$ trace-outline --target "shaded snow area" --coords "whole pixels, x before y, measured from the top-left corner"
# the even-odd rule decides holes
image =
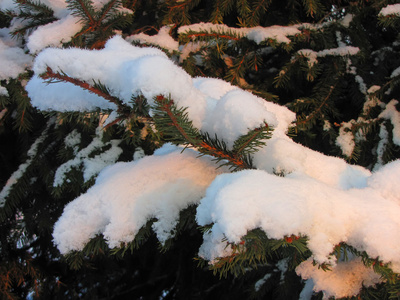
[[[23,73],[26,69],[32,67],[33,59],[29,56],[24,53],[23,49],[15,46],[11,46],[3,41],[0,31],[0,80],[3,80],[11,78],[16,78],[19,74]]]
[[[326,156],[294,142],[286,135],[287,129],[295,119],[295,114],[286,108],[266,101],[219,79],[203,78],[192,78],[158,49],[134,47],[118,36],[108,41],[104,49],[95,51],[76,49],[46,49],[37,56],[33,68],[36,76],[29,81],[26,88],[34,106],[43,110],[69,110],[86,111],[98,108],[115,113],[115,106],[67,83],[46,84],[37,76],[50,68],[86,82],[100,81],[110,89],[111,94],[120,98],[128,105],[132,95],[144,95],[151,105],[154,97],[160,94],[171,97],[179,107],[187,107],[188,115],[198,129],[224,140],[229,149],[238,137],[266,122],[274,128],[273,135],[253,157],[257,170],[248,170],[232,173],[223,168],[216,169],[215,162],[208,156],[199,157],[196,151],[166,144],[154,154],[131,162],[120,162],[101,170],[94,186],[67,206],[54,228],[54,241],[62,253],[82,249],[87,242],[97,234],[103,234],[110,247],[117,247],[134,239],[139,229],[151,218],[156,218],[153,228],[162,243],[172,237],[181,210],[191,205],[197,205],[196,219],[199,225],[212,225],[212,229],[205,234],[199,255],[210,261],[232,254],[226,242],[238,243],[249,230],[261,228],[269,237],[279,239],[292,235],[303,235],[309,238],[308,246],[316,263],[332,263],[332,272],[321,272],[307,260],[297,268],[298,274],[314,284],[314,291],[323,290],[327,296],[341,297],[354,295],[362,286],[375,284],[379,280],[356,260],[337,263],[330,254],[338,242],[344,242],[390,264],[394,271],[400,272],[400,188],[397,180],[400,176],[400,161],[394,161],[372,173],[366,169],[348,164],[342,159]],[[398,122],[397,116],[388,108],[383,117],[391,120],[396,128]],[[336,280],[328,280],[327,276],[350,279],[341,281],[341,288],[336,287]],[[284,173],[285,177],[277,177],[274,172]]]

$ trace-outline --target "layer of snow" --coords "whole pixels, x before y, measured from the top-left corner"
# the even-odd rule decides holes
[[[359,258],[357,258],[346,262],[340,262],[330,271],[325,271],[321,269],[318,269],[318,266],[314,266],[312,260],[310,259],[300,264],[296,269],[297,274],[301,276],[304,279],[312,280],[313,290],[317,292],[323,291],[324,299],[330,299],[330,297],[341,298],[355,296],[360,292],[362,286],[369,287],[381,282],[379,274],[374,273],[372,269],[366,268]],[[299,299],[306,299],[304,297]],[[311,288],[311,282],[309,286]]]
[[[284,136],[288,126],[295,118],[295,114],[283,107],[268,102],[247,92],[240,90],[221,80],[201,78],[193,79],[181,68],[175,65],[161,50],[153,48],[142,48],[133,46],[118,35],[107,42],[104,49],[96,51],[77,49],[46,49],[37,56],[33,69],[36,74],[41,74],[49,67],[56,72],[63,72],[72,77],[91,83],[95,80],[105,84],[114,96],[121,98],[126,104],[130,104],[131,95],[144,95],[151,105],[154,97],[160,94],[171,97],[178,106],[185,107],[195,127],[208,132],[212,137],[216,134],[230,145],[240,136],[266,122],[275,128],[274,134]],[[44,83],[38,77],[34,77],[28,83],[26,89],[32,101],[32,105],[42,110],[56,109],[61,111],[74,110],[80,111],[91,110],[97,107],[104,110],[115,109],[115,105],[70,84],[62,82],[49,84]],[[85,100],[89,101],[86,108]]]
[[[318,61],[318,57],[335,56],[341,56],[356,55],[361,50],[357,47],[349,46],[342,46],[337,48],[325,49],[317,52],[313,50],[309,49],[302,49],[297,52],[297,54],[305,57],[308,59],[308,63],[311,68],[315,63],[319,62]]]
[[[0,86],[0,96],[9,96],[8,90],[4,87],[2,86]]]
[[[86,243],[97,234],[103,233],[110,247],[116,247],[123,243],[132,241],[139,229],[146,224],[147,220],[154,217],[158,219],[153,225],[153,229],[162,243],[173,235],[173,231],[179,218],[179,211],[193,204],[197,204],[204,195],[207,187],[221,170],[216,170],[215,164],[210,157],[197,158],[197,152],[188,149],[181,153],[182,148],[167,145],[152,156],[148,156],[134,162],[125,163],[121,162],[105,169],[96,179],[96,185],[87,192],[66,206],[63,215],[55,225],[53,236],[56,245],[63,254],[73,250],[81,250]]]
[[[74,159],[68,161],[57,168],[55,175],[53,185],[55,187],[63,185],[65,181],[68,181],[68,173],[74,168],[83,170],[84,183],[88,181],[99,173],[103,169],[107,166],[115,163],[122,152],[122,148],[118,147],[120,140],[112,140],[107,143],[102,142],[103,132],[101,128],[97,128],[96,135],[90,144],[86,147],[78,152],[75,143],[79,143],[80,136],[73,132],[65,138],[65,142],[66,146],[72,146],[75,155]],[[111,148],[93,157],[91,155],[93,152],[107,146],[111,146]]]
[[[352,21],[354,17],[354,15],[349,13],[344,16],[344,17],[339,23],[343,26],[347,28],[351,25],[350,24]]]
[[[159,32],[155,35],[151,36],[141,33],[129,36],[125,38],[128,42],[132,42],[135,41],[140,43],[157,45],[162,48],[166,49],[170,52],[178,51],[179,49],[179,43],[172,38],[169,33],[171,27],[169,26],[165,26],[161,28],[160,28]]]
[[[88,111],[97,108],[116,111],[116,106],[67,83],[44,84],[37,75],[46,71],[47,66],[57,71],[87,82],[100,81],[108,87],[113,95],[129,104],[132,95],[144,95],[151,105],[156,95],[171,96],[178,107],[186,107],[189,117],[197,128],[213,136],[217,134],[230,148],[239,136],[266,122],[274,128],[273,135],[253,158],[256,169],[227,174],[227,169],[216,169],[211,157],[198,158],[195,150],[188,149],[181,153],[181,148],[166,144],[152,156],[137,156],[134,162],[118,163],[103,170],[99,175],[94,186],[69,204],[54,228],[54,241],[62,253],[82,249],[87,242],[97,234],[103,234],[111,248],[132,241],[140,228],[151,218],[156,218],[153,228],[162,243],[172,236],[180,211],[192,204],[198,205],[196,219],[199,225],[212,225],[212,230],[205,234],[199,254],[212,262],[231,253],[226,241],[238,243],[248,231],[257,228],[263,229],[269,237],[280,239],[293,234],[309,237],[308,246],[316,262],[337,264],[330,254],[336,244],[345,242],[390,264],[394,271],[400,271],[400,247],[397,242],[400,238],[400,186],[395,184],[400,175],[400,162],[395,161],[373,173],[361,167],[349,165],[342,159],[326,156],[296,143],[286,136],[287,129],[295,119],[295,114],[284,107],[271,103],[218,79],[204,78],[192,78],[158,49],[134,47],[118,35],[108,41],[104,49],[93,51],[78,49],[45,49],[37,57],[33,68],[36,76],[31,79],[26,88],[34,106],[43,109]],[[390,119],[398,132],[398,113],[393,100],[380,117]],[[321,51],[320,55],[345,55],[359,52],[357,48],[343,47]],[[277,177],[274,172],[283,172],[287,177]],[[304,277],[311,276],[304,270]]]
[[[260,26],[249,28],[233,28],[222,24],[204,23],[198,23],[194,24],[182,26],[178,29],[178,34],[184,34],[190,32],[213,32],[235,34],[241,37],[245,37],[256,42],[258,44],[266,40],[271,39],[275,40],[279,43],[284,43],[288,44],[292,41],[287,36],[294,36],[301,33],[297,26],[280,26],[276,25],[268,27],[260,27]]]
[[[16,47],[11,47],[4,43],[0,37],[0,80],[12,78],[16,78],[20,74],[32,66],[33,61],[32,57],[24,53],[23,49]]]
[[[30,52],[34,54],[49,46],[56,47],[60,47],[64,43],[69,42],[75,34],[81,30],[82,26],[79,22],[79,18],[71,15],[69,15],[64,18],[45,25],[41,26],[32,33],[28,38],[27,46]]]
[[[283,178],[260,170],[249,170],[228,174],[219,175],[211,184],[197,209],[196,223],[203,226],[213,224],[208,241],[212,241],[214,233],[219,236],[223,233],[228,242],[239,243],[249,230],[260,228],[271,238],[280,239],[293,234],[309,236],[308,246],[312,253],[312,257],[319,263],[328,263],[335,264],[335,260],[330,255],[336,245],[343,241],[367,253],[374,257],[378,256],[386,262],[392,262],[393,270],[400,271],[400,246],[397,241],[400,236],[400,186],[382,181],[385,178],[397,178],[400,173],[400,162],[397,161],[386,166],[368,178],[367,186],[345,190],[333,187],[299,173],[292,173]],[[209,260],[213,260],[224,254],[213,250],[214,245],[205,241],[199,254]]]
[[[382,8],[378,15],[382,16],[393,15],[400,16],[400,4],[394,4],[392,5],[387,5],[386,7]]]

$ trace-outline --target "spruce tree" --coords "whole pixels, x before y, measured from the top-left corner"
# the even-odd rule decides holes
[[[399,89],[400,85],[399,35],[400,5],[393,1],[245,0],[123,1],[79,0],[5,0],[0,3],[0,294],[5,299],[31,298],[68,299],[210,299],[320,299],[325,298],[398,299],[400,295],[399,262],[399,190],[396,180],[399,175],[400,137]]]

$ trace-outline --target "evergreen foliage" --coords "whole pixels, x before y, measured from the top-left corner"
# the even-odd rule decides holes
[[[111,110],[97,110],[81,112],[41,112],[32,106],[24,86],[34,73],[28,65],[26,70],[16,78],[0,76],[0,296],[5,299],[31,298],[38,299],[212,299],[298,299],[305,283],[296,275],[295,268],[311,256],[306,236],[291,235],[279,240],[268,237],[261,229],[250,230],[238,244],[228,243],[232,255],[219,258],[211,264],[197,256],[203,235],[212,227],[199,228],[195,220],[196,206],[192,205],[182,210],[172,238],[163,244],[158,241],[152,227],[156,219],[151,219],[141,228],[132,242],[110,249],[101,233],[93,238],[81,251],[62,256],[53,244],[52,231],[65,206],[92,186],[101,169],[118,161],[131,161],[133,157],[153,154],[156,149],[168,142],[197,150],[199,156],[212,156],[218,168],[228,167],[231,172],[254,168],[253,155],[268,142],[275,129],[266,123],[237,138],[231,149],[225,141],[196,128],[184,107],[178,107],[171,96],[158,95],[150,106],[143,95],[133,94],[129,104],[120,99],[104,84],[95,80],[89,82],[49,68],[40,77],[49,83],[68,82],[108,101],[116,106],[116,116],[110,117]],[[220,78],[268,101],[284,105],[297,114],[297,119],[290,129],[292,140],[326,155],[342,157],[349,162],[372,170],[400,158],[400,141],[396,141],[396,126],[384,111],[392,106],[399,114],[400,58],[399,14],[381,15],[381,9],[397,2],[388,0],[370,1],[320,0],[206,0],[162,1],[110,0],[98,6],[98,0],[66,0],[66,7],[82,26],[81,30],[61,43],[64,48],[102,49],[109,38],[117,34],[127,37],[139,33],[154,35],[165,25],[170,26],[169,36],[179,43],[179,49],[169,51],[158,44],[153,43],[192,76]],[[25,48],[31,33],[60,19],[47,1],[17,0],[14,9],[0,10],[0,28],[14,37],[19,48]],[[360,257],[364,265],[380,275],[383,282],[373,287],[363,287],[357,298],[362,299],[400,299],[400,277],[384,262],[343,242],[336,246],[332,255],[345,261],[347,255]],[[271,35],[259,42],[247,33],[253,28],[275,29],[277,25],[294,30],[281,37]],[[88,172],[86,166],[99,160],[105,163],[93,174]],[[121,149],[117,158],[105,159],[102,155],[112,148]],[[207,28],[189,26],[201,22],[211,22]],[[318,266],[329,273],[330,265]],[[277,175],[285,176],[285,170],[276,170]],[[309,299],[322,299],[320,292]]]

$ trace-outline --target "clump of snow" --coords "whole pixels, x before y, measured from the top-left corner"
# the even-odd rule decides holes
[[[271,39],[276,40],[276,42],[289,44],[292,41],[287,36],[293,36],[301,33],[297,26],[280,26],[276,25],[268,27],[260,27],[260,26],[249,28],[233,28],[223,24],[203,23],[194,24],[182,26],[178,29],[178,34],[184,34],[190,32],[217,32],[221,33],[225,32],[231,34],[235,34],[240,37],[245,37],[256,42],[258,44],[266,40]]]
[[[16,78],[20,74],[24,72],[28,68],[32,67],[33,59],[28,55],[26,55],[22,49],[18,47],[11,47],[7,45],[0,38],[0,80],[12,78]]]
[[[84,181],[87,182],[107,166],[115,163],[122,152],[122,148],[118,147],[120,140],[112,140],[107,143],[103,143],[102,140],[103,132],[101,128],[96,129],[96,135],[92,142],[85,148],[78,152],[76,146],[80,141],[80,137],[79,133],[73,131],[65,140],[66,146],[70,146],[76,152],[74,158],[59,166],[56,171],[53,186],[57,187],[63,185],[66,180],[68,180],[67,175],[74,168],[83,168],[83,173]],[[93,157],[89,155],[100,148],[111,145],[111,148]]]
[[[353,122],[349,121],[351,122],[343,122],[339,130],[339,134],[335,141],[336,145],[340,147],[343,154],[344,155],[350,158],[355,148],[355,144],[354,135],[352,131]]]
[[[9,96],[8,91],[5,87],[1,86],[0,87],[0,96]]]
[[[352,21],[354,17],[354,15],[349,13],[344,16],[344,17],[340,22],[341,25],[347,28],[351,25],[350,24]]]
[[[161,242],[165,242],[171,236],[179,217],[179,211],[199,201],[203,196],[208,185],[221,170],[216,170],[215,164],[210,157],[198,158],[195,151],[188,149],[181,153],[181,148],[168,146],[152,156],[148,156],[134,162],[126,163],[120,162],[102,171],[96,180],[96,185],[87,192],[66,206],[63,215],[55,225],[53,236],[56,244],[63,254],[73,250],[81,250],[87,242],[97,234],[103,233],[110,247],[116,247],[133,240],[139,229],[146,223],[149,218],[156,217],[157,221],[153,224],[153,228]]]
[[[377,147],[376,151],[377,157],[377,161],[373,169],[373,170],[377,170],[381,168],[384,164],[383,159],[384,152],[389,140],[389,134],[386,128],[385,124],[381,124],[380,127],[379,136],[380,140]]]
[[[368,94],[372,94],[379,90],[380,90],[381,87],[377,85],[374,85],[370,87],[367,91]]]
[[[56,47],[60,47],[64,43],[69,42],[75,34],[81,30],[82,26],[79,22],[79,18],[71,15],[69,15],[66,17],[61,19],[45,25],[41,26],[32,33],[28,38],[27,46],[30,52],[30,53],[34,54],[49,46]]]
[[[308,49],[302,49],[298,51],[298,55],[306,57],[308,60],[308,64],[310,68],[314,66],[318,61],[317,59],[318,55],[318,53],[312,50]]]
[[[301,276],[304,279],[312,279],[313,289],[316,292],[323,291],[324,299],[328,299],[331,297],[339,298],[355,296],[360,292],[362,286],[369,287],[381,282],[380,276],[372,271],[374,270],[365,267],[360,258],[356,258],[347,262],[340,262],[330,271],[325,271],[313,265],[312,258],[300,264],[296,269],[297,274]]]
[[[400,67],[399,67],[395,69],[392,73],[390,77],[393,78],[400,75]]]
[[[387,5],[386,7],[382,8],[380,12],[379,11],[379,16],[384,16],[391,15],[400,16],[400,4],[394,4],[392,5]]]
[[[385,109],[384,110],[379,116],[379,118],[382,118],[390,120],[393,126],[392,135],[393,133],[393,143],[399,146],[400,146],[400,113],[396,108],[397,103],[398,105],[398,101],[393,99],[387,104]]]
[[[292,235],[304,235],[309,238],[308,245],[314,259],[319,263],[335,264],[335,260],[330,255],[336,245],[343,241],[375,257],[379,256],[384,262],[392,262],[393,270],[400,271],[400,246],[397,241],[400,236],[400,197],[390,188],[396,188],[395,192],[400,192],[398,186],[381,184],[382,172],[394,179],[400,169],[400,163],[395,164],[375,173],[369,179],[370,184],[363,188],[354,188],[347,190],[330,186],[300,173],[292,173],[283,178],[258,170],[248,170],[235,173],[219,175],[211,184],[197,209],[196,221],[201,226],[212,224],[210,236],[204,242],[199,254],[210,261],[224,254],[216,252],[212,243],[214,232],[219,236],[222,234],[230,243],[239,243],[241,239],[248,231],[258,228],[262,229],[270,238],[279,239]]]
[[[179,59],[179,63],[182,63],[190,54],[190,53],[199,51],[203,46],[207,45],[207,43],[205,42],[190,42],[184,45],[180,45],[179,48],[180,54]],[[195,63],[200,64],[201,64],[199,60]]]
[[[306,280],[304,287],[299,296],[299,300],[311,300],[312,296],[314,292],[313,290],[314,284],[312,279],[307,279],[309,280]]]
[[[81,135],[75,128],[71,133],[66,136],[64,140],[65,146],[73,149],[74,155],[76,155],[79,150],[79,148],[78,146],[81,142]]]
[[[310,49],[302,49],[297,52],[298,55],[303,56],[308,59],[309,68],[310,67],[314,66],[318,61],[317,57],[336,56],[342,56],[355,55],[361,50],[357,47],[349,46],[343,46],[329,49],[325,49],[317,52]]]
[[[141,33],[129,36],[125,39],[129,42],[138,41],[136,42],[151,44],[160,46],[162,48],[166,49],[171,53],[179,50],[179,43],[172,38],[169,33],[171,26],[163,26],[158,32],[156,35],[150,36],[143,33]]]
[[[211,79],[193,79],[182,69],[174,64],[161,50],[153,48],[142,48],[133,46],[119,36],[115,36],[107,42],[104,49],[96,51],[77,49],[45,49],[37,57],[33,68],[36,74],[42,74],[49,66],[54,71],[63,72],[74,78],[89,82],[96,80],[107,86],[113,95],[120,98],[129,106],[132,94],[145,96],[150,104],[154,103],[154,97],[160,94],[171,97],[178,106],[185,107],[195,127],[208,132],[212,137],[216,133],[230,145],[241,135],[246,133],[251,129],[261,126],[265,121],[275,129],[273,134],[280,135],[285,135],[288,125],[295,119],[295,115],[286,108],[270,103],[245,91],[240,90],[221,80]],[[26,88],[34,106],[42,110],[54,109],[59,111],[76,110],[81,111],[92,110],[98,107],[105,110],[110,109],[115,110],[116,106],[69,83],[62,82],[49,84],[43,83],[41,79],[36,76],[29,81]]]

